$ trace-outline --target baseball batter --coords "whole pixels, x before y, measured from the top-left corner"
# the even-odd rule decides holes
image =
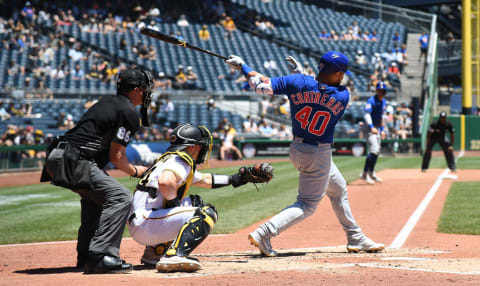
[[[198,195],[187,195],[191,185],[210,188],[217,188],[232,185],[236,188],[249,182],[265,182],[271,179],[274,170],[267,162],[261,165],[259,177],[263,176],[262,170],[266,171],[267,175],[264,181],[260,178],[251,177],[252,167],[241,167],[238,173],[231,176],[199,173],[196,169],[196,165],[206,162],[210,156],[212,145],[212,138],[207,127],[184,124],[174,129],[170,137],[171,144],[166,153],[159,157],[152,167],[148,169],[139,182],[133,197],[133,202],[128,221],[128,228],[133,239],[137,242],[146,246],[144,254],[140,260],[144,265],[155,266],[159,272],[167,272],[178,271],[193,272],[201,268],[198,260],[188,256],[208,235],[216,223],[218,216],[215,207],[209,204],[205,204]]]
[[[363,173],[360,174],[360,177],[370,184],[374,184],[375,181],[380,182],[383,180],[375,174],[375,167],[381,148],[381,140],[385,139],[386,135],[383,124],[383,116],[386,109],[386,101],[385,97],[387,85],[383,82],[378,82],[376,86],[376,94],[368,99],[364,109],[365,113],[364,117],[366,129],[368,129],[367,142],[369,152],[366,158],[364,169]]]
[[[349,58],[339,52],[331,51],[324,54],[319,63],[319,72],[316,78],[302,74],[296,74],[280,77],[269,78],[253,70],[239,56],[230,56],[225,62],[238,69],[241,69],[248,80],[250,85],[258,94],[279,95],[287,95],[289,99],[294,139],[290,147],[290,159],[300,173],[297,201],[283,210],[249,234],[249,239],[252,244],[259,248],[262,254],[268,256],[276,256],[277,252],[273,250],[270,241],[271,237],[277,236],[283,231],[313,214],[319,203],[325,194],[330,198],[333,209],[347,236],[348,243],[347,248],[348,252],[369,251],[381,251],[385,245],[374,242],[367,237],[355,221],[351,212],[347,195],[347,186],[345,180],[332,160],[331,147],[335,125],[346,109],[349,99],[349,93],[347,89],[339,85],[348,69]],[[294,73],[304,69],[290,56],[289,60],[295,62]]]

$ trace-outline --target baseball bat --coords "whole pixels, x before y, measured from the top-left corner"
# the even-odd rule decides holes
[[[209,50],[204,49],[190,44],[185,41],[181,40],[178,39],[149,28],[144,27],[140,31],[140,33],[160,40],[168,43],[180,46],[202,52],[222,59],[225,60],[228,58],[224,56],[216,53]]]

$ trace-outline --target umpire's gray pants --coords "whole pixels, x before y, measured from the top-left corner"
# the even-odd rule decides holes
[[[130,191],[99,168],[96,163],[90,162],[91,181],[94,189],[72,190],[81,196],[81,223],[78,234],[78,238],[77,251],[80,258],[87,258],[89,252],[117,257],[119,257],[119,250],[123,234],[131,205],[131,195]],[[58,162],[63,155],[63,150],[54,148],[47,159],[46,163],[53,172],[55,172],[54,168],[58,167]]]

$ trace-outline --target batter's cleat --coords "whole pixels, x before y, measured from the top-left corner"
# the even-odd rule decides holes
[[[201,267],[200,263],[196,258],[178,256],[163,256],[156,264],[156,268],[158,272],[166,273],[171,272],[193,272],[198,271]]]
[[[357,253],[361,251],[370,252],[378,252],[382,251],[385,247],[385,245],[380,243],[377,243],[368,238],[369,237],[364,236],[361,240],[357,241],[349,241],[347,247],[347,251],[350,253]]]
[[[368,174],[370,178],[377,182],[382,182],[383,180],[374,173],[376,172],[373,172]]]
[[[274,257],[278,255],[276,251],[272,249],[272,247],[270,243],[270,237],[268,236],[263,236],[259,233],[259,229],[257,228],[258,229],[248,235],[248,238],[251,244],[257,247],[260,251],[263,256],[272,257]]]
[[[366,173],[364,172],[360,174],[360,178],[364,180],[369,184],[373,184],[371,185],[375,184],[375,181]]]

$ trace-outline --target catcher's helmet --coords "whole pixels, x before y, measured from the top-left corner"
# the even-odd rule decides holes
[[[200,145],[201,149],[195,163],[200,164],[208,161],[212,148],[212,137],[208,129],[204,126],[197,126],[189,124],[181,124],[173,130],[170,136],[170,146],[166,151],[177,151],[186,149],[189,146]]]

